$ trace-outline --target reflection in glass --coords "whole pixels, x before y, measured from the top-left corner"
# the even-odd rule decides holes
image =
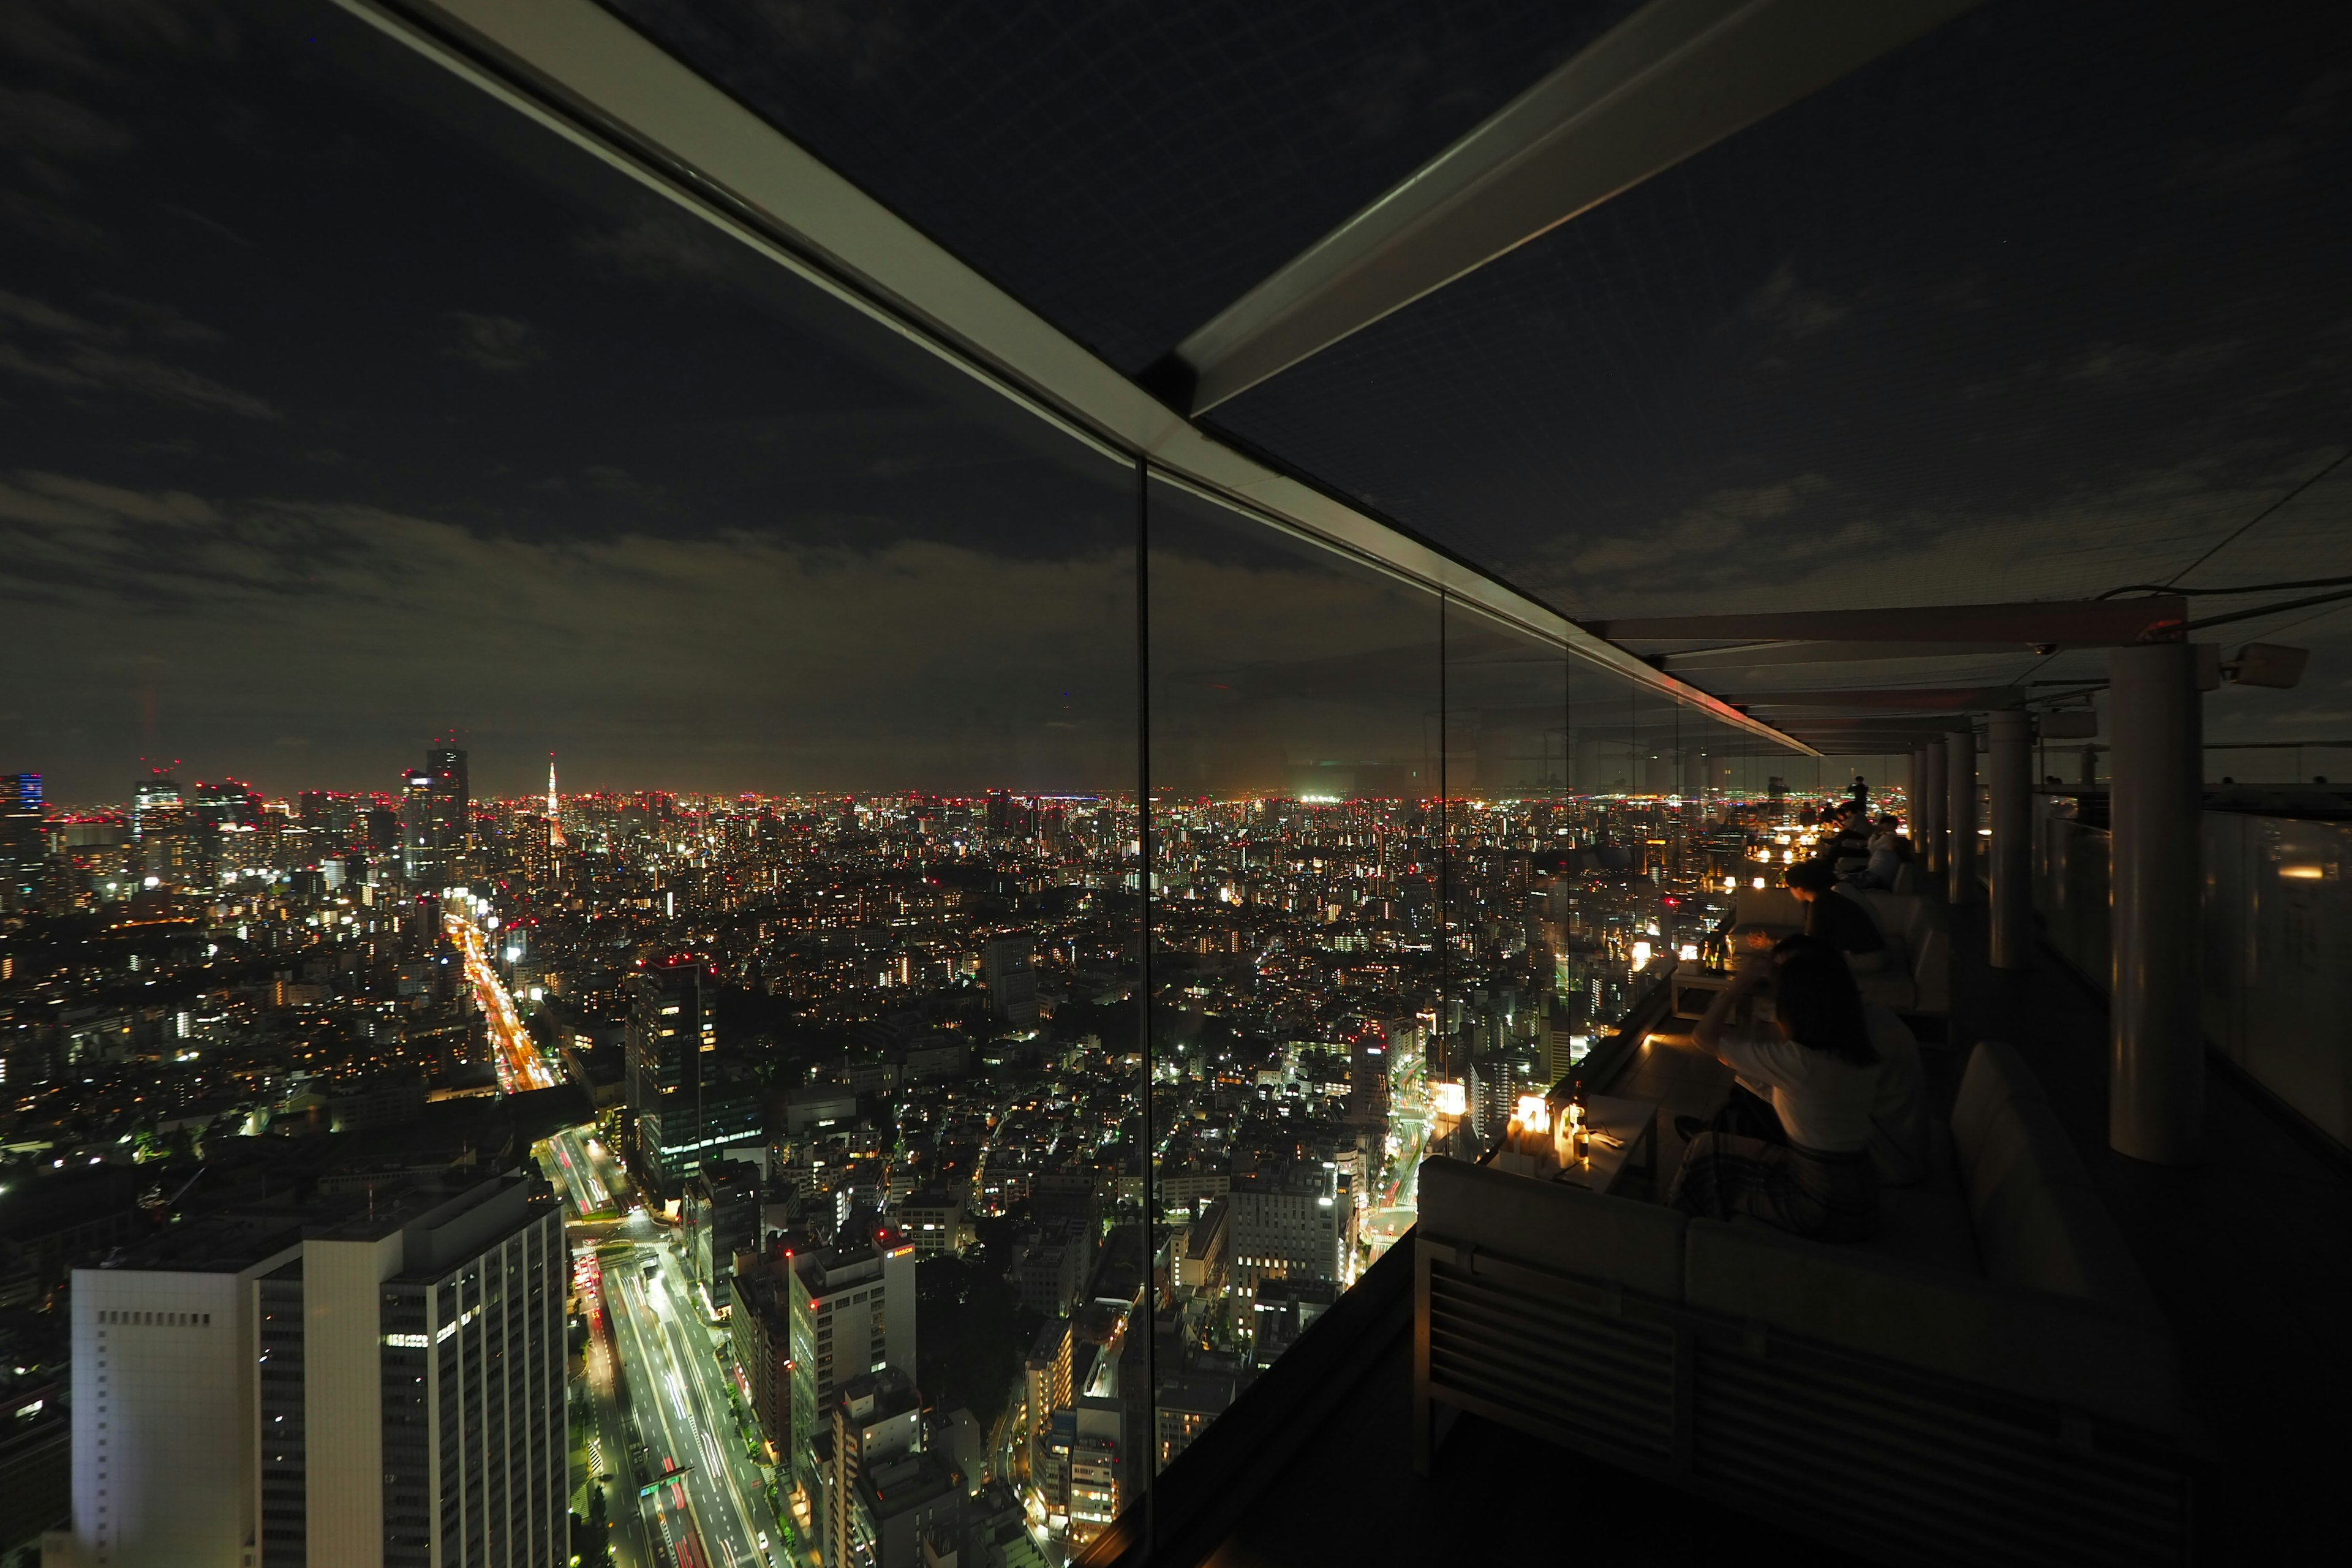
[[[1175,487],[1154,482],[1150,516],[1150,749],[1155,852],[1151,931],[1155,1247],[1163,1260],[1153,1329],[1157,1397],[1153,1465],[1172,1460],[1410,1225],[1415,1169],[1430,1128],[1423,1055],[1436,1035],[1443,983],[1439,608],[1435,595],[1284,536]]]

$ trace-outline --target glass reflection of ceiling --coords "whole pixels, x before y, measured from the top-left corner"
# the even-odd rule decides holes
[[[1581,616],[2090,595],[2197,567],[2185,582],[2215,586],[2352,572],[2352,465],[2200,563],[2199,557],[2352,442],[2352,327],[2340,260],[2352,247],[2352,12],[2300,5],[2063,7],[2000,0],[1602,206],[1243,395],[1213,416],[1234,433]],[[1696,676],[1705,687],[1921,684],[2098,674],[2100,656],[2012,654]]]
[[[114,798],[142,751],[274,787],[382,785],[429,735],[457,725],[486,789],[529,786],[558,751],[572,786],[1129,788],[1133,776],[1133,474],[665,204],[329,5],[142,10],[54,5],[0,26],[0,94],[16,154],[0,164],[0,591],[18,678],[8,728],[66,798]]]
[[[1415,0],[1298,0],[1137,6],[1078,0],[997,0],[940,5],[905,0],[816,0],[782,6],[729,0],[603,0],[918,227],[1124,370],[1135,372],[1634,7],[1634,0],[1465,0],[1438,7]]]

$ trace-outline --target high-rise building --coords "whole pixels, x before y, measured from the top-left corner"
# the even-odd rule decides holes
[[[789,1253],[781,1258],[764,1258],[756,1268],[736,1273],[731,1280],[729,1324],[731,1350],[745,1384],[748,1399],[768,1448],[771,1463],[782,1463],[789,1473],[793,1460],[792,1321],[789,1282]]]
[[[702,1162],[696,1174],[687,1182],[685,1214],[689,1234],[689,1268],[697,1280],[710,1289],[714,1304],[728,1300],[726,1284],[739,1254],[759,1251],[763,1193],[759,1165],[749,1162],[712,1158]]]
[[[1234,1175],[1229,1198],[1230,1243],[1235,1288],[1250,1293],[1265,1279],[1341,1280],[1346,1252],[1352,1240],[1352,1205],[1341,1203],[1336,1168],[1320,1163],[1299,1162]]]
[[[441,880],[442,862],[431,836],[433,776],[427,770],[411,770],[403,775],[401,802],[399,809],[403,875],[411,882],[433,884]]]
[[[1377,1023],[1366,1023],[1349,1040],[1350,1068],[1347,1119],[1351,1123],[1361,1127],[1385,1128],[1391,1100],[1388,1036]]]
[[[412,881],[429,884],[446,879],[457,869],[472,846],[471,798],[466,751],[442,744],[428,749],[425,765],[403,774],[401,821],[405,875]]]
[[[425,771],[432,776],[432,830],[436,846],[447,855],[460,855],[473,847],[471,801],[467,751],[454,746],[438,746],[427,749]]]
[[[920,1394],[902,1370],[892,1367],[860,1374],[845,1383],[831,1402],[828,1427],[815,1436],[816,1510],[824,1520],[822,1554],[826,1563],[867,1564],[874,1568],[923,1568],[925,1543],[952,1551],[961,1546],[964,1489],[947,1458],[926,1447]]]
[[[914,1247],[891,1232],[878,1237],[793,1258],[789,1266],[793,1435],[793,1464],[805,1475],[813,1465],[811,1444],[840,1389],[855,1377],[887,1367],[914,1368],[917,1347]]]
[[[282,1564],[411,1568],[474,1562],[503,1568],[555,1568],[569,1557],[562,1318],[567,1264],[559,1213],[536,1180],[516,1175],[446,1186],[425,1184],[330,1206],[224,1214],[179,1227],[109,1266],[73,1272],[74,1554],[89,1568],[282,1568]]]
[[[625,1031],[628,1109],[632,1143],[643,1178],[663,1197],[676,1197],[708,1152],[758,1137],[761,1119],[756,1084],[722,1073],[719,1060],[714,984],[701,959],[680,958],[633,973],[629,984],[629,1015]]]
[[[984,972],[992,1011],[997,1019],[1018,1027],[1034,1027],[1041,1016],[1034,962],[1034,942],[1032,936],[1023,933],[992,938],[986,943],[983,953]]]
[[[1049,1319],[1040,1328],[1024,1362],[1023,1436],[1028,1446],[1032,1475],[1042,1474],[1054,1412],[1070,1407],[1072,1400],[1073,1321],[1065,1316]]]
[[[36,773],[0,774],[0,913],[16,909],[36,895],[47,856],[42,775]]]
[[[208,879],[187,797],[174,778],[160,771],[134,784],[131,819],[136,849],[133,871],[143,886],[168,891],[194,887]]]

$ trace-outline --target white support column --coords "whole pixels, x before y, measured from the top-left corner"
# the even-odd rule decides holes
[[[2115,649],[2110,656],[2112,925],[2110,1143],[2116,1152],[2161,1165],[2199,1163],[2203,1152],[2204,1065],[2200,990],[2201,710],[2193,645],[2170,643]]]
[[[1945,875],[1948,861],[1946,839],[1945,804],[1947,763],[1945,743],[1939,739],[1922,747],[1922,784],[1916,834],[1926,876],[1939,878]]]
[[[1990,715],[1990,963],[1999,969],[2026,968],[2032,943],[2032,725],[2030,716],[2021,709],[1998,710]]]
[[[1946,738],[1946,816],[1948,901],[1956,908],[1973,900],[1977,891],[1977,783],[1976,740],[1973,731],[1966,729],[1949,732]]]

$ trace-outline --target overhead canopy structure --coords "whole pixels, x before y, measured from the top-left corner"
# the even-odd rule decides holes
[[[1153,375],[1188,414],[1198,415],[1823,86],[1970,7],[1978,0],[1653,0],[1192,333]]]
[[[2327,527],[2347,408],[2306,351],[2339,309],[2336,279],[2272,259],[2339,255],[2352,235],[2325,192],[2352,177],[2331,144],[2291,133],[2277,60],[2326,58],[2324,26],[2305,16],[2108,23],[2009,0],[1657,0],[1433,20],[1412,6],[1302,6],[1277,30],[1239,41],[1171,16],[1121,16],[1111,47],[1063,54],[944,24],[919,39],[856,26],[824,37],[747,0],[336,0],[1044,417],[1175,484],[1390,573],[1766,743],[1803,745],[1795,710],[1889,712],[1928,698],[1801,696],[1748,673],[1838,662],[1854,691],[2002,692],[2192,628],[2329,610],[2332,599],[2252,603],[2265,578],[2352,567],[2345,530]],[[2205,249],[2176,258],[2215,301],[2263,297],[2262,319],[2210,342],[2183,342],[2179,290],[2134,291],[2134,258],[2186,234]],[[2274,148],[2275,175],[2231,186],[2231,216],[2157,148]],[[2153,86],[2193,68],[2201,82],[2193,128]],[[2249,597],[2189,611],[2183,591],[2213,595],[2216,552]],[[1391,89],[1365,86],[1381,60],[1411,62]],[[2115,100],[2084,113],[2086,79]]]

